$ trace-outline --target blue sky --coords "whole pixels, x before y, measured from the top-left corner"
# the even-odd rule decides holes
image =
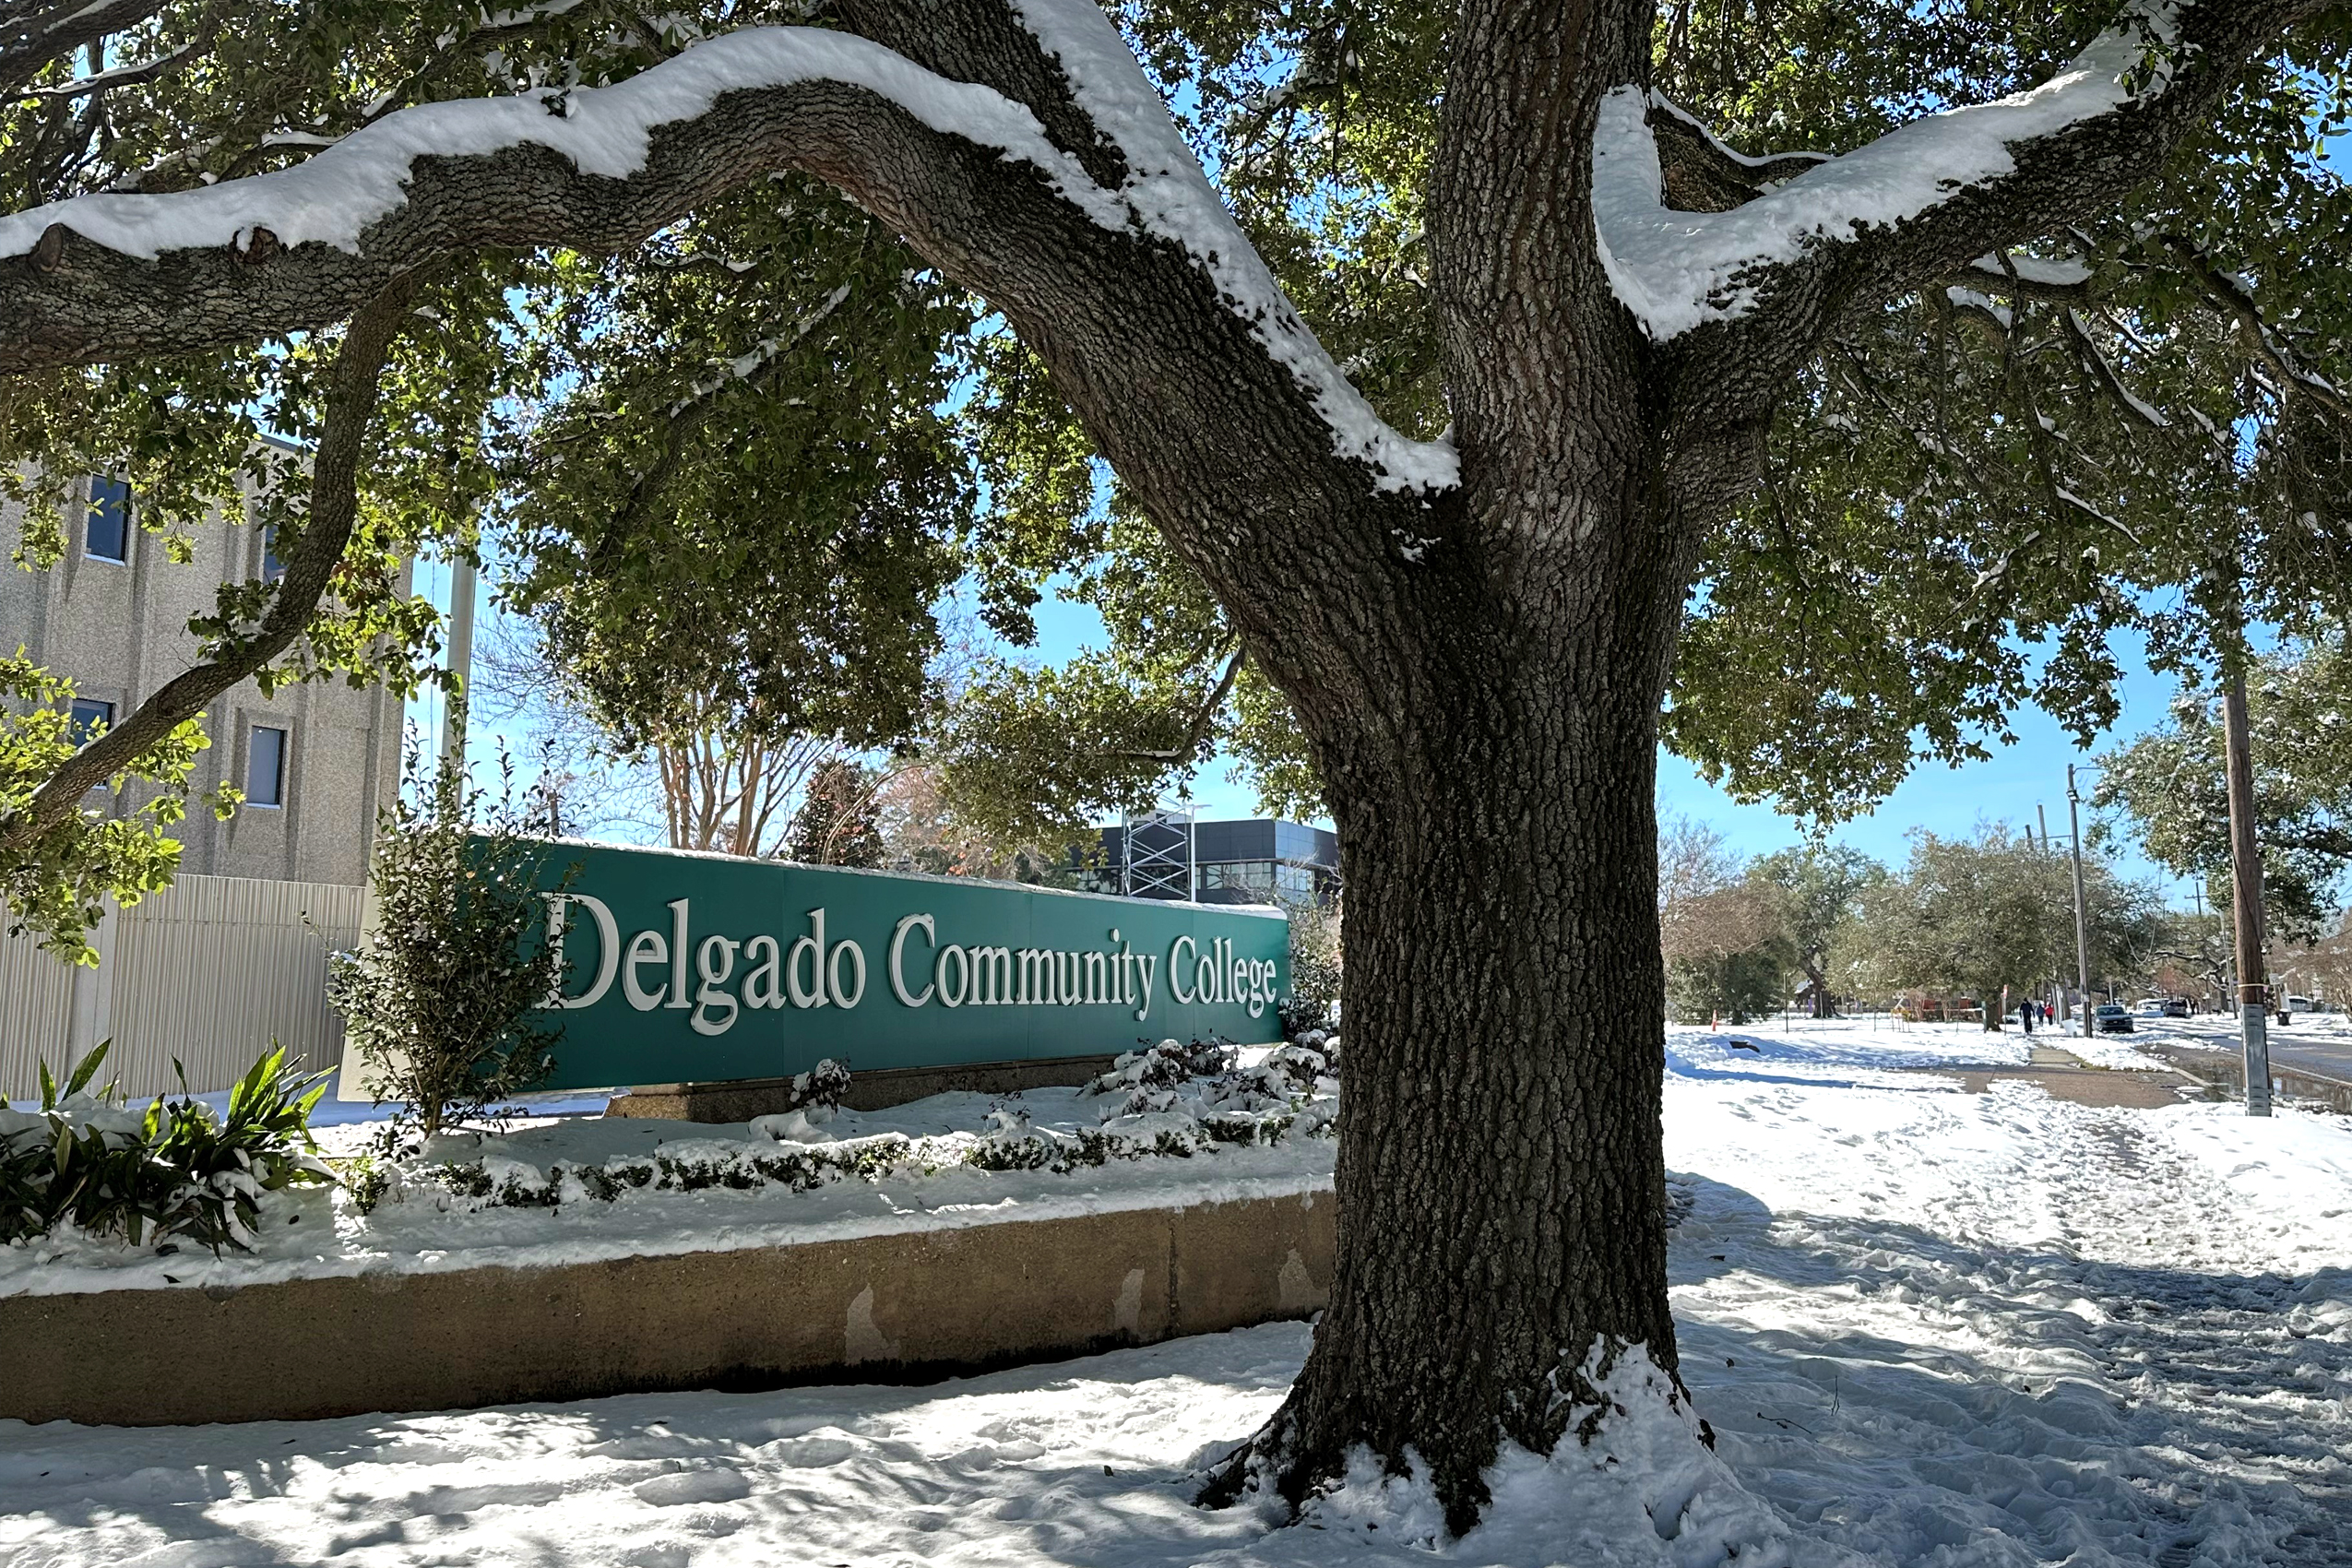
[[[1917,826],[1947,836],[1967,833],[1981,820],[2038,827],[2037,806],[2047,807],[2051,832],[2066,834],[2065,771],[2068,763],[2092,764],[2096,752],[2160,723],[2179,687],[2135,658],[2126,661],[2119,724],[2090,751],[2078,750],[2049,717],[2030,707],[2012,717],[2017,742],[1997,748],[1990,757],[1954,769],[1932,764],[1919,768],[1874,813],[1840,827],[1832,837],[1891,864],[1907,854],[1906,836]],[[1700,778],[1687,763],[1661,750],[1657,795],[1660,812],[1696,818],[1724,834],[1735,849],[1747,856],[1766,853],[1799,841],[1797,825],[1764,804],[1741,804]],[[1049,597],[1037,607],[1038,645],[1023,653],[1054,664],[1104,640],[1100,620],[1091,608]],[[1250,788],[1229,780],[1229,760],[1220,757],[1199,772],[1190,796],[1210,819],[1259,814]],[[2127,874],[2154,881],[2170,901],[2187,908],[2190,885],[2127,850],[2116,856]],[[420,567],[418,587],[445,610],[449,577],[445,565],[429,562]],[[438,703],[412,702],[409,718],[438,742]],[[477,762],[488,755],[499,728],[482,727],[468,748]],[[492,612],[486,580],[478,603],[478,624],[486,628]]]
[[[2037,806],[2047,808],[2050,831],[2066,834],[2065,766],[2093,764],[2096,752],[2161,723],[2179,686],[2135,657],[2126,661],[2119,724],[2089,751],[2078,750],[2052,719],[2031,707],[2012,717],[2016,743],[1997,748],[1990,757],[1954,769],[1932,764],[1918,768],[1878,810],[1836,830],[1831,837],[1886,862],[1898,863],[1907,853],[1906,835],[1918,826],[1947,837],[1970,832],[1980,820],[2038,827]],[[1798,826],[1766,804],[1740,804],[1698,777],[1689,764],[1661,749],[1658,766],[1658,809],[1701,820],[1717,830],[1743,855],[1764,854],[1799,841]],[[1049,597],[1037,607],[1038,645],[1023,653],[1054,664],[1104,640],[1100,619],[1091,608]],[[1221,757],[1199,771],[1189,797],[1211,819],[1259,814],[1249,787],[1227,779],[1230,760]],[[2127,850],[2116,856],[2126,874],[2156,882],[2169,901],[2187,908],[2190,885]],[[446,610],[449,576],[446,566],[429,562],[419,568],[419,588]],[[437,743],[440,719],[437,703],[411,702],[409,716]],[[500,729],[484,726],[470,739],[469,751],[477,762],[487,755]],[[492,612],[486,580],[478,604],[478,624],[486,629]]]

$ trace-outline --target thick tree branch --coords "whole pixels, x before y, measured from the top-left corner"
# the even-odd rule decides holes
[[[23,810],[0,822],[0,849],[19,849],[74,815],[87,793],[126,769],[179,725],[201,713],[214,698],[263,668],[303,634],[341,561],[357,518],[357,487],[364,435],[377,402],[380,374],[389,347],[407,322],[419,275],[398,276],[354,317],[339,351],[328,386],[326,421],[312,469],[312,495],[308,522],[291,549],[267,610],[252,636],[236,639],[217,657],[184,671],[157,690],[123,720],[70,757],[34,794]]]
[[[481,247],[623,249],[725,190],[778,169],[798,169],[841,187],[939,269],[988,299],[1041,356],[1093,439],[1280,681],[1337,642],[1361,643],[1390,617],[1329,588],[1346,577],[1384,594],[1458,517],[1453,448],[1407,439],[1380,421],[1301,323],[1218,199],[1132,55],[1097,8],[1082,0],[1025,0],[1017,18],[1002,0],[855,0],[849,19],[879,38],[806,29],[746,30],[709,40],[612,88],[428,105],[388,116],[296,168],[169,196],[93,196],[0,220],[0,372],[137,358],[260,338],[338,319],[400,269]],[[1367,711],[1385,710],[1396,675],[1359,669]]]
[[[2167,234],[2161,243],[2179,258],[2187,275],[2216,309],[2238,323],[2251,346],[2274,373],[2283,392],[2309,398],[2338,422],[2352,422],[2352,401],[2327,379],[2305,369],[2288,347],[2263,317],[2251,293],[2242,282],[2220,267],[2199,246],[2180,236]]]
[[[1674,214],[1664,205],[1659,142],[1649,127],[1651,99],[1638,87],[1620,88],[1604,106],[1596,148],[1595,208],[1620,294],[1658,340],[1674,339],[1687,384],[1716,417],[1743,417],[1768,406],[1836,322],[1939,281],[1976,278],[1989,258],[2011,288],[2041,295],[2042,283],[2027,267],[2010,278],[1998,255],[2086,218],[2156,172],[2177,146],[2205,125],[2247,68],[2284,30],[2324,8],[2324,0],[2128,0],[2109,30],[2040,89],[1999,101],[1923,117],[1722,214]]]
[[[1824,154],[1800,152],[1754,158],[1737,153],[1716,137],[1704,123],[1662,96],[1654,97],[1647,123],[1657,142],[1663,175],[1662,187],[1666,206],[1678,210],[1712,213],[1733,210],[1827,160]]]
[[[1235,684],[1247,659],[1246,648],[1237,647],[1229,657],[1222,673],[1194,714],[1177,745],[1164,750],[1133,750],[1116,754],[1123,759],[1173,763],[1189,759],[1208,733],[1215,718]]]
[[[2095,303],[2090,271],[2078,263],[2053,263],[2015,255],[2005,251],[1975,258],[1966,267],[1944,281],[1956,286],[1992,291],[2014,297],[2078,305]]]
[[[164,10],[170,0],[104,0],[95,5],[87,0],[59,0],[53,4],[30,4],[9,7],[0,15],[0,90],[20,88],[51,64],[110,35],[132,28]]]

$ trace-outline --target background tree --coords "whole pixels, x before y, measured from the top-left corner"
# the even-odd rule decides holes
[[[2352,707],[2352,660],[2339,634],[2316,642],[2284,647],[2256,660],[2247,679],[2250,754],[2254,768],[2255,834],[2262,850],[2264,928],[2281,941],[2309,943],[2334,927],[2345,873],[2352,863],[2352,756],[2334,742]],[[2234,902],[2220,703],[2218,695],[2185,695],[2174,704],[2167,723],[2105,754],[2092,805],[2121,815],[2125,829],[2156,863],[2180,876],[2199,878],[2215,911],[2226,915]]]
[[[1740,885],[1745,866],[1721,833],[1698,819],[1678,814],[1662,820],[1657,834],[1656,897],[1661,952],[1669,960],[1676,955],[1705,951],[1717,944],[1707,928],[1712,913],[1720,909],[1721,897]]]
[[[940,785],[940,767],[934,763],[919,761],[893,770],[877,792],[874,806],[887,865],[938,875],[965,875],[1033,884],[1055,881],[1068,870],[1068,856],[1046,847],[995,839],[947,804]]]
[[[2072,968],[2075,943],[2069,861],[1995,826],[1984,826],[1971,837],[1943,837],[1923,830],[1913,831],[1911,854],[1900,873],[1875,883],[1862,894],[1859,937],[1870,951],[1869,967],[1883,984],[1973,998],[1984,1007],[1987,1029],[2000,1028],[2004,989],[2013,1001],[2042,993]],[[2085,857],[2085,908],[2094,981],[2139,974],[2157,944],[2160,929],[2158,901],[2151,889],[2120,880],[2103,861]]]
[[[1782,919],[1782,903],[1770,885],[1750,878],[1739,883],[1701,897],[1680,929],[1676,944],[1667,949],[1666,992],[1669,1016],[1681,1023],[1728,1022],[1739,1025],[1785,1005],[1793,949]]]
[[[1858,798],[1834,747],[1790,766],[1696,680],[1763,711],[1807,712],[1737,678],[1772,639],[1860,735],[1866,790],[1928,713],[1843,695],[1848,673],[1910,657],[1813,589],[1788,616],[1737,585],[1788,573],[1953,585],[1970,563],[1978,584],[1920,660],[1951,664],[1961,699],[2006,678],[2017,624],[2054,630],[2035,689],[2090,724],[2111,709],[2102,613],[2129,622],[2122,584],[2201,577],[2251,613],[2301,529],[2323,561],[2344,532],[2330,486],[2342,228],[2317,149],[2337,131],[2346,20],[2318,0],[1829,6],[1715,18],[1722,49],[1678,48],[1676,17],[1641,0],[1475,0],[1360,27],[1340,6],[1123,7],[1127,37],[1083,0],[845,0],[833,30],[754,29],[759,7],[640,16],[595,1],[519,18],[452,5],[213,7],[152,0],[128,91],[71,81],[73,50],[22,43],[0,62],[130,128],[42,138],[39,107],[0,125],[9,176],[49,206],[0,220],[0,372],[53,390],[111,362],[169,382],[191,357],[246,367],[261,344],[327,327],[426,265],[474,267],[445,329],[503,372],[516,268],[573,254],[636,255],[683,218],[789,171],[826,180],[1000,317],[1274,691],[1338,827],[1350,893],[1346,996],[1351,1111],[1339,1134],[1340,1241],[1330,1304],[1293,1395],[1212,1491],[1306,1497],[1367,1447],[1396,1468],[1419,1456],[1458,1532],[1477,1518],[1498,1445],[1603,1440],[1628,1367],[1654,1368],[1643,1397],[1680,1404],[1665,1278],[1653,771],[1684,620],[1764,603],[1747,637],[1693,636],[1668,721],[1787,800]],[[1898,481],[1913,450],[1933,482],[1852,484],[1849,507],[1812,508],[1853,529],[1719,549],[1725,529],[1782,526],[1757,500],[1835,467]],[[2219,398],[2200,356],[2151,333],[2193,316],[2250,367]],[[2165,432],[2212,457],[2134,465],[2106,422]],[[1942,322],[2000,329],[1963,380]],[[1698,118],[1718,116],[1749,157],[1728,156]],[[480,98],[462,116],[396,104]],[[491,425],[504,403],[446,403]]]
[[[885,849],[876,801],[886,778],[881,771],[843,757],[820,763],[812,774],[802,802],[791,822],[784,850],[789,858],[803,863],[873,868],[883,865]]]
[[[1835,1008],[1829,982],[1830,956],[1859,914],[1862,899],[1886,874],[1884,866],[1848,846],[1816,843],[1794,848],[1761,859],[1750,873],[1778,894],[1780,924],[1786,935],[1790,961],[1812,985],[1812,1016],[1830,1017]]]

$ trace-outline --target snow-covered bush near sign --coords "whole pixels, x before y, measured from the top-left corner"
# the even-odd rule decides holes
[[[559,1159],[545,1167],[509,1158],[487,1156],[469,1160],[442,1160],[396,1168],[371,1203],[453,1200],[477,1207],[550,1208],[592,1201],[611,1204],[636,1191],[694,1192],[716,1188],[744,1192],[773,1185],[802,1193],[847,1178],[872,1180],[910,1167],[915,1145],[902,1134],[811,1145],[791,1143],[770,1147],[719,1138],[681,1140],[659,1145],[649,1157],[616,1157],[596,1165]]]
[[[422,1203],[468,1209],[539,1208],[619,1202],[634,1194],[777,1189],[805,1193],[837,1182],[926,1178],[957,1168],[1058,1174],[1151,1158],[1188,1158],[1222,1148],[1270,1147],[1301,1138],[1332,1135],[1337,1090],[1317,1052],[1288,1046],[1244,1068],[1229,1045],[1166,1041],[1120,1058],[1114,1069],[1079,1092],[1079,1099],[1101,1099],[1097,1126],[1039,1126],[1017,1100],[992,1106],[981,1130],[914,1136],[897,1131],[837,1140],[824,1130],[835,1112],[820,1101],[747,1123],[748,1139],[710,1136],[662,1141],[647,1153],[615,1156],[595,1162],[557,1159],[543,1165],[493,1152],[452,1159],[447,1139],[417,1159],[380,1168],[379,1180],[359,1194],[362,1213],[385,1203]]]
[[[328,1182],[333,1177],[315,1154],[305,1121],[324,1088],[322,1078],[305,1078],[276,1050],[259,1059],[232,1090],[225,1118],[199,1099],[158,1097],[143,1109],[128,1105],[115,1085],[89,1088],[109,1049],[103,1042],[73,1067],[62,1087],[42,1063],[40,1111],[18,1112],[0,1099],[0,1243],[25,1242],[69,1227],[86,1235],[176,1252],[175,1236],[213,1251],[244,1250],[258,1231],[262,1195],[298,1184]]]

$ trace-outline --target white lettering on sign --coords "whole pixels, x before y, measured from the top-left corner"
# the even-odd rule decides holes
[[[621,956],[617,924],[610,908],[600,899],[585,894],[552,893],[542,895],[548,905],[546,928],[548,944],[561,945],[566,930],[568,906],[576,902],[588,909],[597,927],[599,957],[595,979],[580,995],[567,998],[561,993],[561,976],[544,1005],[566,1009],[586,1008],[601,1000],[610,989],[618,968]]]
[[[808,930],[786,944],[766,932],[740,940],[716,932],[694,941],[689,899],[668,901],[669,928],[636,931],[624,945],[611,908],[591,895],[547,894],[549,941],[563,942],[574,903],[588,911],[599,948],[593,981],[576,996],[551,993],[546,1005],[577,1010],[602,1000],[617,977],[627,1005],[636,1010],[682,1009],[695,1033],[712,1037],[727,1034],[743,1011],[859,1006],[868,984],[867,955],[853,939],[828,943],[825,908],[807,911]],[[1116,928],[1109,930],[1110,946],[1074,950],[942,943],[935,917],[921,911],[898,920],[883,966],[890,993],[900,1006],[1116,1006],[1132,1009],[1136,1022],[1149,1018],[1164,963],[1160,955],[1135,952]],[[1229,938],[1216,938],[1205,947],[1189,935],[1175,937],[1165,956],[1166,991],[1176,1003],[1241,1005],[1253,1019],[1278,999],[1276,962],[1239,957]],[[665,967],[667,982],[646,986],[647,968]]]
[[[667,940],[660,932],[647,930],[636,932],[632,938],[623,963],[622,980],[624,995],[630,1006],[639,1011],[649,1011],[660,1005],[665,992],[662,987],[647,992],[639,983],[638,966],[647,963],[668,963]]]

